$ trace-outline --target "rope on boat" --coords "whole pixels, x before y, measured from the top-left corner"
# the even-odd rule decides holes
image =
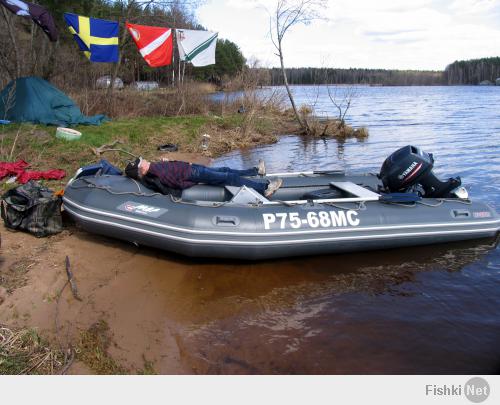
[[[448,199],[444,198],[446,199],[437,199],[438,203],[439,204],[432,204],[421,201],[418,201],[417,203],[422,205],[432,207],[436,207],[440,206],[446,202],[456,202],[461,203],[467,205],[471,205],[472,203],[473,202],[468,199]]]
[[[190,205],[200,205],[195,203],[183,201],[179,198],[177,198],[171,195],[167,195],[160,193],[156,192],[152,193],[145,193],[141,191],[140,184],[134,179],[130,178],[138,188],[138,192],[128,191],[121,192],[113,191],[110,186],[103,186],[97,185],[93,183],[87,179],[81,177],[80,181],[81,180],[88,184],[81,186],[76,186],[71,183],[70,187],[75,189],[92,188],[99,189],[107,192],[113,195],[132,195],[142,197],[153,197],[155,196],[170,197],[171,201],[175,203],[180,203]],[[215,202],[211,205],[206,206],[210,208],[212,207],[217,208],[222,206],[226,204],[226,202],[221,202],[219,203]]]
[[[472,201],[468,199],[448,199],[444,198],[442,199],[436,199],[437,203],[435,204],[430,203],[422,201],[416,201],[410,204],[400,203],[394,202],[380,201],[383,203],[390,205],[394,205],[407,208],[415,208],[418,204],[425,206],[434,208],[437,207],[441,206],[446,202],[454,202],[463,204],[467,205],[471,205]]]
[[[113,191],[110,186],[99,186],[85,178],[81,178],[82,182],[88,183],[84,186],[76,186],[72,183],[68,186],[75,189],[92,188],[100,189],[114,195],[132,195],[142,197],[167,196],[159,192],[147,193],[142,192],[140,185],[135,179],[130,178],[138,188],[138,192],[128,191],[121,192]],[[382,201],[378,201],[386,204],[399,206],[407,208],[415,208],[418,204],[429,207],[438,207],[442,205],[446,202],[456,202],[467,205],[471,205],[473,203],[468,199],[449,199],[444,198],[440,199],[436,199],[438,203],[434,204],[421,201],[417,201],[410,204]],[[367,209],[364,201],[360,202],[356,202],[356,207],[346,207],[330,202],[318,203],[321,204],[343,210],[347,210],[362,211]],[[200,206],[195,202],[182,201],[182,198],[178,198],[168,194],[172,202],[177,203]],[[281,200],[274,200],[274,202],[290,207],[308,204],[310,200],[303,203],[292,203]],[[226,205],[229,202],[214,202],[210,205],[205,205],[206,207],[213,208],[218,208]],[[261,203],[254,204],[249,204],[253,207],[260,207],[264,205]]]
[[[199,206],[201,205],[195,202],[183,201],[182,198],[178,198],[171,195],[169,195],[169,196],[172,201],[172,202],[177,203],[189,205],[194,205]],[[204,205],[205,207],[212,208],[218,208],[223,206],[227,204],[227,202],[214,202],[210,205]]]
[[[146,193],[142,192],[140,186],[135,179],[130,179],[135,183],[138,188],[138,192],[129,191],[121,192],[113,191],[110,186],[105,186],[97,185],[88,180],[84,178],[79,179],[83,181],[88,185],[78,187],[78,186],[73,185],[73,183],[70,184],[70,187],[76,189],[90,188],[94,188],[106,191],[113,195],[129,195],[149,197],[157,196],[157,195],[161,196],[164,194],[158,193]]]
[[[301,203],[291,203],[286,201],[280,200],[273,200],[273,202],[279,203],[284,205],[288,207],[292,207],[298,205],[304,205]],[[260,203],[259,206],[263,205],[264,204]]]
[[[324,203],[321,203],[321,204],[333,207],[338,209],[345,210],[363,211],[366,210],[366,206],[364,201],[360,201],[362,202],[355,202],[356,206],[355,208],[351,207],[346,207],[339,205],[335,203],[328,202]]]

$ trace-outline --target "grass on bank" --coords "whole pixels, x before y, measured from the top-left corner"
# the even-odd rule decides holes
[[[162,154],[156,147],[168,143],[178,144],[180,152],[195,152],[202,153],[210,157],[217,157],[232,150],[277,142],[278,134],[289,134],[298,132],[297,124],[288,112],[266,112],[258,111],[250,118],[247,114],[200,115],[173,117],[158,116],[148,117],[122,118],[107,122],[100,126],[80,126],[75,128],[84,134],[79,140],[73,141],[62,140],[55,137],[56,130],[55,126],[47,126],[28,124],[13,124],[0,127],[0,161],[14,161],[22,159],[29,163],[33,169],[42,170],[57,168],[65,170],[70,177],[78,168],[98,161],[100,158],[93,153],[92,149],[118,141],[117,147],[152,160],[158,159]],[[327,136],[339,139],[354,138],[361,141],[369,135],[365,128],[355,129],[347,125],[341,130]],[[100,156],[123,168],[131,157],[125,154],[111,152]],[[205,133],[210,135],[209,151],[202,151],[202,137]],[[327,127],[336,129],[336,121],[319,123],[321,132]],[[58,184],[64,185],[64,180]]]
[[[201,145],[202,136],[205,132],[211,136],[208,154],[214,157],[236,148],[277,141],[273,131],[273,118],[262,117],[250,133],[244,134],[241,129],[244,125],[245,117],[239,113],[222,117],[210,115],[204,116],[170,117],[143,117],[113,120],[100,126],[80,126],[75,128],[83,134],[78,141],[65,141],[55,137],[56,127],[26,124],[14,124],[0,127],[0,161],[26,160],[34,168],[42,170],[53,168],[61,168],[71,174],[81,166],[95,162],[99,159],[92,151],[93,148],[119,141],[118,147],[150,159],[157,158],[161,153],[156,150],[158,146],[167,143],[179,144],[179,150],[183,152],[202,152]],[[128,155],[109,153],[102,156],[117,164],[123,164]]]
[[[80,336],[80,340],[77,349],[77,359],[81,361],[96,374],[101,375],[112,375],[125,374],[128,372],[121,366],[108,354],[108,350],[112,343],[111,335],[108,324],[103,320],[99,320],[87,330],[82,332]]]
[[[72,364],[70,357],[61,350],[56,348],[46,339],[41,336],[35,328],[28,328],[12,329],[0,324],[0,375],[22,375],[30,374],[47,375],[60,374]],[[81,332],[80,338],[74,350],[76,354],[76,359],[86,365],[93,374],[106,375],[129,374],[129,370],[118,364],[107,352],[112,344],[112,335],[108,325],[104,320],[100,320]],[[143,357],[144,365],[142,369],[137,370],[134,374],[147,375],[153,375],[157,373],[152,362]]]
[[[62,351],[53,349],[45,339],[41,337],[35,329],[22,329],[16,330],[0,325],[0,375],[37,374],[56,374],[64,364],[66,360]]]
[[[139,92],[130,90],[116,91],[111,98],[106,91],[81,89],[70,93],[85,115],[104,113],[113,119],[100,126],[80,126],[75,128],[84,134],[79,141],[58,140],[55,136],[56,128],[52,126],[22,124],[0,125],[0,161],[26,160],[35,169],[62,168],[70,175],[80,167],[100,160],[91,149],[119,141],[117,147],[153,160],[161,156],[156,147],[168,143],[178,144],[180,152],[202,152],[212,158],[232,150],[276,142],[279,134],[298,134],[303,132],[290,109],[286,109],[284,95],[278,90],[265,97],[257,97],[256,91],[244,91],[241,100],[228,98],[221,102],[216,102],[206,95],[214,89],[205,88],[203,84],[189,82],[175,89],[162,89],[150,92]],[[302,107],[301,113],[311,130],[309,136],[324,136],[343,140],[348,138],[365,139],[368,135],[365,129],[355,129],[334,119],[326,120],[314,117],[314,108]],[[128,155],[109,153],[103,156],[114,164],[123,166]],[[205,133],[211,136],[208,152],[201,149],[202,137]],[[242,115],[236,112],[243,106],[246,111]]]

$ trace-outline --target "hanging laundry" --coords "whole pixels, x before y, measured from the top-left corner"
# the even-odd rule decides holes
[[[131,24],[127,22],[126,26],[144,59],[150,67],[160,67],[170,65],[172,61],[173,45],[172,30],[168,28]]]
[[[17,15],[30,18],[38,25],[42,28],[52,42],[58,41],[58,31],[52,16],[46,9],[38,5],[19,0],[0,0],[0,4],[7,8],[11,12]]]
[[[115,63],[119,61],[119,41],[118,36],[119,30],[119,26],[118,22],[111,21],[94,18],[85,17],[69,13],[65,13],[64,18],[72,34],[80,49],[91,62]]]
[[[179,52],[180,60],[187,62],[191,62],[196,67],[206,66],[215,64],[215,53],[218,33],[206,31],[194,30],[176,29],[176,36]]]
[[[0,180],[7,176],[15,176],[18,183],[23,184],[27,183],[30,180],[38,180],[42,179],[51,180],[58,180],[64,178],[66,175],[66,171],[59,169],[55,169],[44,171],[28,171],[24,170],[30,165],[23,160],[20,160],[16,162],[0,162]]]

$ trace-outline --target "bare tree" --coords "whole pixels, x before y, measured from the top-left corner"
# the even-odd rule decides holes
[[[337,86],[332,87],[328,85],[327,89],[330,100],[337,110],[338,112],[338,123],[340,129],[343,129],[345,126],[345,118],[349,110],[352,105],[353,99],[357,96],[354,86],[342,87],[342,91],[338,90],[341,89]]]
[[[303,131],[308,134],[311,132],[307,120],[302,118],[298,110],[289,85],[284,62],[283,43],[285,37],[288,31],[293,27],[300,24],[307,25],[311,24],[314,20],[321,19],[320,10],[324,9],[327,4],[327,0],[277,0],[275,9],[270,15],[270,34],[272,42],[277,52],[279,59],[285,87],[292,106],[293,111],[296,118]]]

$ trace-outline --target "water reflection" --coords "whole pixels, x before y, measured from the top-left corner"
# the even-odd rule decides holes
[[[484,355],[489,349],[498,352],[495,339],[500,333],[500,325],[483,321],[496,315],[499,297],[471,303],[470,296],[476,293],[477,286],[456,285],[457,278],[476,277],[493,246],[489,240],[472,243],[459,243],[430,247],[306,258],[259,263],[215,262],[201,264],[186,274],[178,293],[191,298],[193,305],[185,316],[177,338],[182,347],[186,347],[185,362],[198,373],[370,373],[491,372],[497,363],[494,357]],[[482,295],[488,297],[491,287]],[[400,357],[412,357],[410,362]]]

